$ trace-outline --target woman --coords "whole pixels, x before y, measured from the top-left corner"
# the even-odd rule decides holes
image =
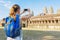
[[[14,21],[13,23],[14,23],[14,26],[15,28],[20,28],[18,29],[18,33],[16,33],[17,36],[14,35],[13,37],[10,37],[10,36],[5,35],[7,36],[7,40],[22,40],[21,33],[22,30],[21,30],[21,24],[19,25],[20,21],[19,21],[20,20],[19,18],[21,14],[24,13],[24,11],[20,14],[20,6],[16,4],[12,6],[12,8],[11,8],[9,16],[10,18],[13,18]],[[17,29],[14,29],[14,30],[17,30]],[[6,20],[7,21],[7,20]],[[9,32],[9,31],[8,31]],[[14,31],[13,31],[14,32]],[[17,34],[18,34],[18,35]],[[14,36],[15,36],[15,37]]]

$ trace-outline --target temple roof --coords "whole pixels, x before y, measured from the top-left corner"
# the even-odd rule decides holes
[[[36,16],[34,16],[28,19],[32,20],[51,20],[60,19],[60,14],[48,14],[48,15]]]

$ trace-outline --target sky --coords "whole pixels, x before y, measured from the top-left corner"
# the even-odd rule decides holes
[[[54,10],[54,13],[56,13],[57,9],[60,9],[60,0],[0,0],[0,19],[7,17],[9,15],[10,7],[11,9],[12,5],[17,4],[21,7],[21,11],[24,9],[29,8],[31,8],[29,9],[33,11],[35,16],[38,15],[38,14],[43,12],[43,8],[46,7],[47,7],[48,11],[50,6],[51,7],[52,6]]]

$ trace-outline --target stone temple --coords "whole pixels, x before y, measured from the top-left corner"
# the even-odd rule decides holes
[[[25,27],[32,28],[38,28],[49,29],[47,28],[52,29],[60,29],[60,10],[59,8],[55,14],[53,8],[54,7],[50,7],[48,10],[45,6],[43,9],[43,12],[35,16],[34,17],[33,12],[31,12],[33,13],[25,16],[24,15],[21,19],[22,21],[22,25],[25,29]]]

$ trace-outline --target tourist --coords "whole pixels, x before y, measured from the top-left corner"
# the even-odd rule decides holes
[[[20,19],[20,15],[25,12],[24,10],[22,13],[20,13],[20,6],[16,4],[14,5],[13,5],[10,11],[9,17],[6,17],[5,21],[5,25],[4,29],[6,34],[7,40],[22,40],[22,36],[21,35],[23,34],[21,33],[22,31],[21,23],[19,17]],[[19,26],[19,24],[20,24],[20,25]]]

